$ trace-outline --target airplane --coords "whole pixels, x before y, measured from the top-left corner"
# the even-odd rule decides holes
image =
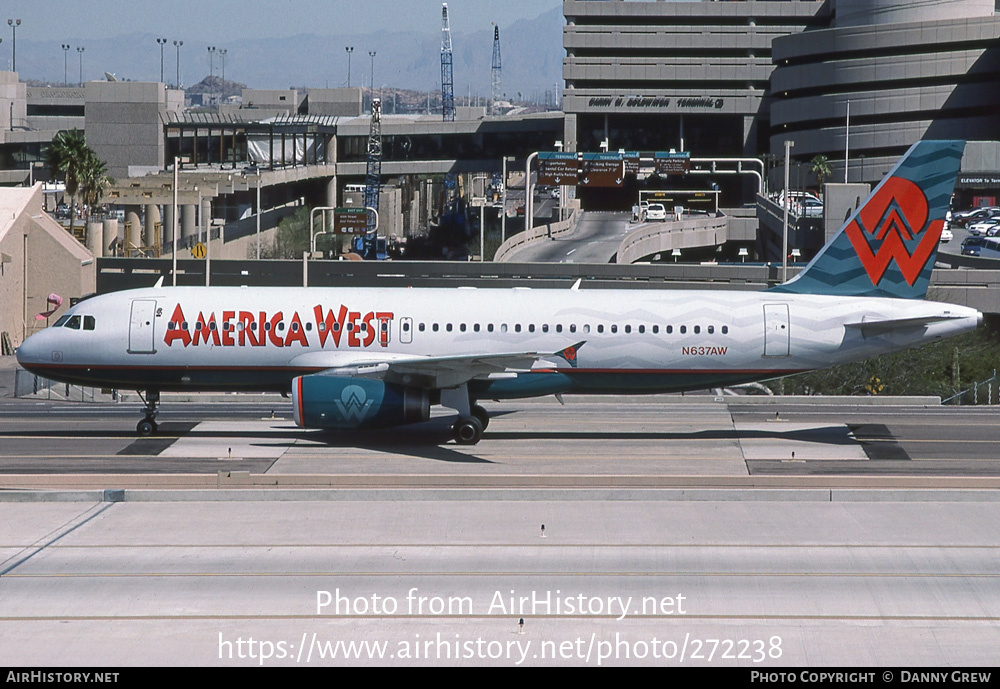
[[[331,288],[171,287],[162,285],[95,296],[75,304],[51,327],[28,338],[16,351],[19,364],[33,373],[62,382],[140,391],[146,411],[136,428],[141,436],[155,433],[161,391],[275,391],[290,394],[295,423],[309,429],[355,429],[396,426],[428,420],[431,406],[440,405],[459,413],[451,431],[457,444],[477,444],[491,419],[479,402],[577,393],[594,394],[664,393],[721,387],[808,371],[919,345],[972,330],[982,323],[982,314],[972,308],[924,300],[965,143],[961,141],[923,141],[913,145],[825,247],[791,281],[762,291],[646,290],[566,288]]]

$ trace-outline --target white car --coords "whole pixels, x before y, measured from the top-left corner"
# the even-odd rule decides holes
[[[954,237],[953,231],[946,227],[942,229],[942,231],[940,239],[940,243],[947,243],[951,241]]]
[[[667,217],[665,208],[662,204],[654,203],[649,205],[646,214],[646,221],[666,221]]]
[[[975,236],[980,236],[985,234],[990,230],[1000,224],[1000,218],[991,218],[969,225],[967,229],[970,235]]]

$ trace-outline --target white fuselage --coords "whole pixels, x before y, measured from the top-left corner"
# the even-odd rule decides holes
[[[90,328],[52,327],[28,339],[17,353],[21,365],[49,378],[106,387],[147,390],[288,390],[293,377],[339,367],[411,357],[527,353],[540,355],[531,370],[492,380],[469,381],[474,398],[524,397],[555,392],[658,392],[697,389],[815,369],[925,343],[974,329],[982,317],[975,309],[918,300],[734,291],[628,289],[320,288],[175,288],[159,287],[104,295],[79,302],[67,315],[91,316]],[[856,324],[907,319],[913,324],[873,332]],[[579,343],[574,363],[550,354]],[[561,381],[541,385],[539,376],[561,374]]]

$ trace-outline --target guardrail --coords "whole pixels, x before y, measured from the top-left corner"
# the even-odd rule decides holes
[[[572,232],[578,224],[581,212],[573,209],[570,216],[567,220],[531,228],[510,237],[498,248],[493,258],[493,262],[504,262],[506,258],[525,245],[532,242],[558,236]]]
[[[728,217],[720,213],[717,217],[703,217],[660,223],[649,223],[629,233],[621,242],[617,251],[617,263],[622,264],[630,264],[657,253],[668,252],[677,249],[720,245],[728,241]]]

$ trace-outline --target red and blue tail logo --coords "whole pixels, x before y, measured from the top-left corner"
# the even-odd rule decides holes
[[[772,289],[779,292],[918,298],[925,296],[934,260],[964,149],[963,141],[922,141],[913,146],[834,237],[795,279]]]

